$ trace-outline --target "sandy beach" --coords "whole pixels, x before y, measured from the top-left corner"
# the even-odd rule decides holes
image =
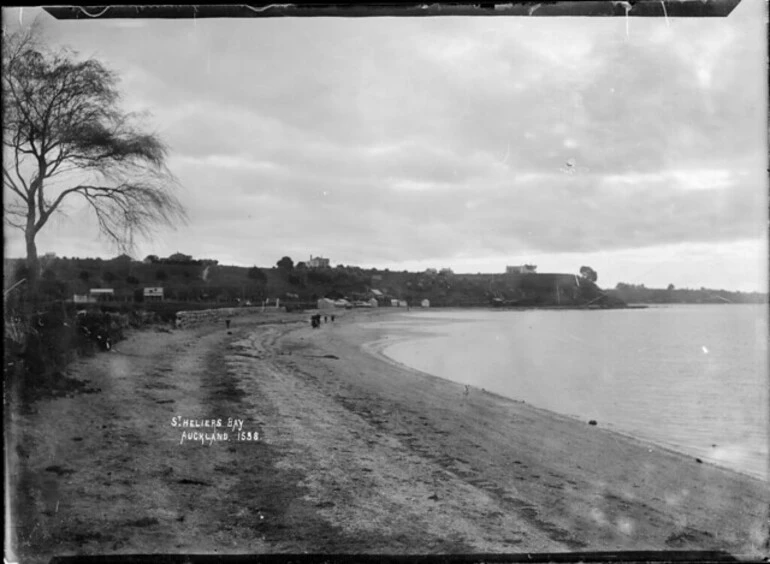
[[[23,562],[46,562],[52,555],[151,553],[388,553],[392,554],[562,552],[618,550],[717,550],[752,557],[767,552],[769,495],[767,483],[665,449],[474,388],[469,388],[397,365],[380,355],[384,335],[360,322],[387,318],[388,311],[355,311],[312,330],[305,314],[266,314],[234,320],[231,335],[223,327],[137,332],[110,352],[76,363],[70,373],[89,382],[92,393],[39,401],[30,413],[14,413],[7,457],[14,499],[16,548]],[[199,422],[242,420],[241,429],[180,428],[183,418]],[[180,440],[186,432],[229,431],[228,440]]]

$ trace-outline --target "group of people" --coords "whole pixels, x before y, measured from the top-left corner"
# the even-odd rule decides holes
[[[321,323],[321,319],[323,316],[323,323],[327,323],[330,317],[333,323],[335,319],[335,315],[327,316],[329,315],[314,314],[316,315],[311,316],[311,325],[314,329],[320,327]]]

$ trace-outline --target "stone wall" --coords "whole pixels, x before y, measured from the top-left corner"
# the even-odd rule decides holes
[[[232,319],[241,316],[259,313],[262,311],[262,306],[256,307],[222,308],[192,311],[183,311],[177,312],[175,324],[177,328],[185,329],[206,324],[218,323],[224,326],[226,319]]]

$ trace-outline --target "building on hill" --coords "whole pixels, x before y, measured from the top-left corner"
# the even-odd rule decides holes
[[[163,301],[164,297],[164,287],[145,287],[143,290],[143,296],[145,301]]]
[[[330,259],[321,257],[314,257],[310,254],[310,259],[306,264],[308,268],[328,268],[330,265]]]
[[[97,302],[106,301],[113,301],[115,297],[115,292],[113,288],[94,288],[89,290],[89,297]]]
[[[506,274],[536,274],[537,265],[524,264],[526,265],[512,266],[506,266]]]

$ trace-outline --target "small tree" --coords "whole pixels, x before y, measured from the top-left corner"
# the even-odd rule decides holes
[[[12,34],[2,33],[3,141],[3,178],[6,222],[24,233],[31,288],[34,295],[39,268],[36,238],[54,213],[62,211],[63,203],[77,196],[87,203],[96,217],[101,233],[122,248],[131,248],[135,234],[146,235],[157,223],[172,226],[186,218],[183,207],[169,190],[176,182],[165,166],[167,148],[157,135],[140,130],[136,124],[137,116],[119,109],[118,76],[96,60],[77,60],[75,53],[65,50],[55,51],[40,45],[38,29],[34,26]]]
[[[598,279],[598,275],[596,271],[592,268],[588,266],[582,266],[580,269],[580,275],[584,278],[590,281],[595,283]]]
[[[163,281],[167,279],[167,273],[163,270],[161,269],[156,272],[156,280],[161,281]]]
[[[250,268],[247,273],[247,277],[251,280],[259,282],[267,282],[267,277],[264,272],[260,269],[255,266]]]
[[[103,280],[108,283],[112,282],[116,279],[116,275],[113,272],[109,271],[105,271],[102,276]]]
[[[177,252],[169,256],[168,259],[169,261],[185,263],[186,262],[191,262],[193,259],[192,255],[188,255],[181,253]]]
[[[285,256],[276,263],[279,268],[285,271],[289,272],[294,269],[294,264],[291,258],[287,256]]]

